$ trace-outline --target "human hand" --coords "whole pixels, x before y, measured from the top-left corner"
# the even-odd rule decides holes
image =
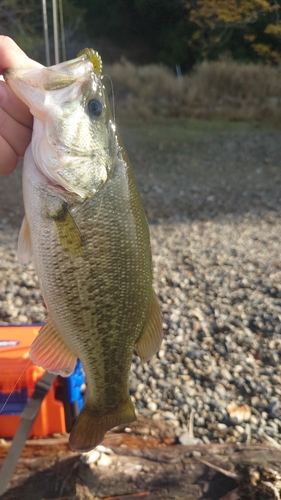
[[[7,174],[12,172],[15,168],[18,162],[18,158],[24,155],[24,153],[31,139],[33,119],[26,105],[18,98],[4,81],[0,81],[0,174]],[[0,36],[0,76],[6,68],[34,68],[42,66],[28,57],[17,45],[11,38],[4,36]]]

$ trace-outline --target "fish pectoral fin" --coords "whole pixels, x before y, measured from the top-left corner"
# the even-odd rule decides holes
[[[37,336],[31,344],[30,355],[32,362],[52,373],[58,374],[64,377],[70,376],[75,368],[77,357],[74,353],[72,353],[59,334],[50,317],[47,317],[45,324],[40,330]]]
[[[32,253],[32,247],[30,231],[29,225],[26,216],[26,214],[23,219],[19,235],[18,242],[18,259],[20,264],[24,266],[28,265],[31,259]]]
[[[143,362],[147,361],[159,350],[163,337],[162,320],[159,303],[156,295],[153,289],[152,296],[143,330],[135,346],[138,355]]]
[[[100,409],[92,405],[90,401],[87,400],[79,415],[70,434],[69,445],[72,450],[83,452],[89,451],[98,445],[102,440],[106,431],[118,425],[128,423],[134,421],[136,418],[133,403],[128,393],[126,401],[119,406],[115,411],[107,414],[100,414]]]
[[[69,211],[66,203],[64,201],[57,211],[50,213],[50,217],[54,222],[58,236],[59,242],[63,250],[67,253],[75,257],[81,255],[82,249],[82,239],[81,234],[77,226],[75,221]]]

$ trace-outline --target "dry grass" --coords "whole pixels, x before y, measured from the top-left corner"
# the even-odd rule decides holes
[[[136,66],[124,60],[119,63],[106,67],[105,72],[111,76],[114,86],[117,114],[120,120],[136,119],[143,120],[151,120],[155,118],[166,117],[219,119],[250,121],[266,121],[278,126],[281,121],[281,66],[275,67],[263,65],[245,64],[240,64],[233,61],[225,60],[214,62],[204,62],[195,67],[193,72],[179,79],[166,68],[158,65]]]

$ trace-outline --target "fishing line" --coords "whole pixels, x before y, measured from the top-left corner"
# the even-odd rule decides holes
[[[30,358],[26,365],[21,374],[18,378],[15,384],[3,405],[1,409],[0,410],[0,414],[2,413],[8,402],[10,398],[14,392],[16,387],[26,370],[28,366],[31,362],[31,360]]]
[[[115,96],[113,84],[111,77],[107,74],[104,74],[102,78],[103,80],[106,76],[109,79],[111,88],[111,92],[112,106],[112,113],[113,117],[114,125],[116,124],[116,120],[115,105]]]

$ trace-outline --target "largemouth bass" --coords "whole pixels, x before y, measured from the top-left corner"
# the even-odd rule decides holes
[[[23,172],[23,188],[25,215],[19,236],[18,253],[20,262],[25,265],[33,258],[41,289],[48,311],[47,319],[31,347],[30,355],[33,362],[53,373],[68,377],[75,368],[77,357],[81,360],[86,375],[87,389],[85,404],[70,434],[70,448],[84,452],[95,447],[103,438],[105,432],[118,424],[132,422],[135,418],[135,411],[129,393],[129,375],[133,349],[145,362],[157,351],[162,339],[162,324],[158,301],[152,287],[152,267],[148,225],[127,155],[116,130],[100,74],[101,59],[90,48],[74,60],[47,68],[31,69],[13,69],[5,71],[5,79],[12,89],[29,107],[34,117],[34,126],[32,140],[25,154]]]

